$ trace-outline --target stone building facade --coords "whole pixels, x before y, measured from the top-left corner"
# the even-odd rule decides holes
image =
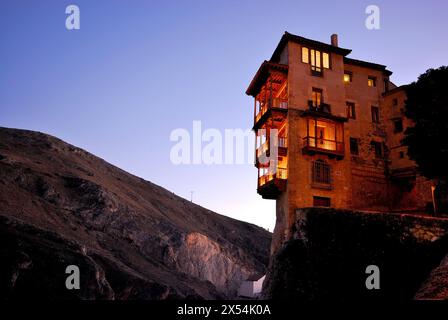
[[[257,191],[263,198],[276,200],[277,221],[274,236],[273,247],[291,234],[296,209],[316,206],[375,211],[424,211],[432,203],[431,182],[416,174],[415,163],[407,157],[406,148],[401,142],[405,128],[410,124],[403,114],[405,95],[404,87],[397,87],[388,79],[392,73],[384,65],[348,58],[351,50],[339,47],[337,35],[331,35],[331,45],[285,32],[270,60],[263,62],[245,93],[254,97],[254,130],[256,134],[256,166],[258,170],[258,180]]]

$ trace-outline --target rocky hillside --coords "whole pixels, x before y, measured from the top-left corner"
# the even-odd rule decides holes
[[[297,209],[294,237],[284,244],[273,257],[264,286],[264,294],[267,298],[278,299],[318,300],[388,299],[393,300],[426,299],[448,299],[448,240],[448,218],[401,214],[373,213],[317,208]],[[381,288],[370,290],[366,289],[366,268],[370,265],[377,265],[380,272],[379,283]]]
[[[38,297],[52,299],[107,299],[232,298],[241,281],[254,274],[264,274],[269,257],[271,234],[259,227],[223,216],[191,203],[152,183],[132,175],[81,149],[48,135],[30,131],[0,128],[0,244],[0,298]],[[70,264],[78,265],[81,273],[81,290],[67,290],[65,268]]]

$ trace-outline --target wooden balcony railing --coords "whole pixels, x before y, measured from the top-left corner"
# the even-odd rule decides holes
[[[279,98],[275,98],[271,100],[263,103],[262,103],[259,108],[258,112],[255,117],[254,122],[255,123],[257,123],[266,112],[272,109],[285,110],[289,109],[288,108],[288,101],[287,99]]]
[[[287,170],[286,168],[282,168],[278,167],[275,173],[267,173],[263,175],[258,178],[258,186],[260,187],[264,185],[270,181],[277,179],[282,180],[287,180]]]
[[[316,106],[312,100],[308,100],[308,106],[310,111],[321,113],[331,114],[331,107],[330,105],[325,103],[321,103],[320,105]]]
[[[263,155],[264,154],[270,154],[270,144],[268,140],[267,139],[264,143],[257,148],[256,153],[257,159]],[[287,138],[285,137],[278,137],[278,144],[277,144],[279,149],[277,154],[282,156],[286,155],[287,143]]]
[[[308,137],[303,138],[304,149],[308,151],[325,153],[332,154],[340,156],[344,156],[344,141],[339,141],[327,139],[312,137]]]

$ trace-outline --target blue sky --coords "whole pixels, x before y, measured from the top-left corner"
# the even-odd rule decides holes
[[[339,46],[354,49],[350,57],[384,64],[395,73],[390,78],[398,85],[413,81],[428,68],[447,64],[448,40],[447,3],[441,0],[415,2],[397,1],[256,1],[210,0],[206,1],[82,0],[43,0],[37,1],[3,0],[0,5],[0,126],[37,130],[51,134],[89,151],[126,170],[162,186],[185,198],[194,190],[194,201],[214,211],[257,224],[272,230],[275,218],[274,201],[263,200],[256,194],[256,169],[251,165],[173,165],[170,160],[170,150],[174,143],[169,140],[170,132],[177,128],[191,129],[193,120],[200,120],[204,129],[248,128],[252,126],[253,101],[244,92],[260,63],[269,59],[284,30],[328,43],[331,33],[339,33]],[[78,4],[81,14],[81,30],[68,31],[65,27],[65,7],[70,4]],[[369,30],[364,26],[366,6],[375,4],[380,8],[381,30]]]

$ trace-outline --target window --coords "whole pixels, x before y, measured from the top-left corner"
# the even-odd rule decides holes
[[[331,168],[329,164],[322,160],[317,160],[312,162],[312,180],[313,184],[330,185],[331,185]]]
[[[403,131],[403,123],[402,119],[397,119],[393,121],[394,123],[394,133],[399,133]]]
[[[329,54],[324,52],[322,55],[323,55],[323,63],[322,63],[324,68],[327,69],[331,68],[330,67],[330,61]]]
[[[324,69],[331,69],[331,63],[330,54],[326,52],[322,52],[314,49],[310,49],[306,47],[302,47],[302,63],[306,63],[311,65],[311,70],[313,75],[317,75],[321,76]]]
[[[335,152],[339,154],[344,154],[344,143],[343,136],[344,132],[342,123],[323,120],[317,120],[310,117],[307,121],[307,135],[308,136],[304,137],[306,147],[315,148],[321,150],[325,150]]]
[[[352,119],[356,119],[356,116],[355,103],[351,102],[346,102],[346,106],[347,118]]]
[[[352,73],[348,71],[345,71],[344,74],[344,78],[343,76],[344,83],[348,83],[352,82]]]
[[[369,87],[376,87],[376,78],[374,77],[369,76],[368,78],[368,82],[367,83]]]
[[[393,106],[397,106],[398,104],[398,100],[399,99],[395,98],[393,100]]]
[[[399,158],[402,159],[404,158],[404,153],[405,152],[401,151],[399,153]]]
[[[380,121],[379,112],[379,108],[375,106],[371,106],[371,112],[372,118],[372,122],[378,124]]]
[[[302,61],[303,63],[307,63],[308,65],[309,61],[309,49],[305,47],[302,47]]]
[[[322,90],[317,88],[313,88],[312,91],[312,106],[318,108],[316,107],[320,107],[323,102],[322,94],[323,92]]]
[[[350,141],[350,151],[352,155],[358,155],[359,153],[359,143],[357,138],[352,138],[351,136]]]
[[[330,207],[331,205],[331,199],[327,197],[325,197],[313,196],[313,206],[318,207]]]
[[[381,142],[372,141],[371,144],[374,150],[375,154],[375,158],[380,159],[384,158],[383,157],[383,147]]]
[[[321,60],[321,52],[317,50],[311,49],[310,52],[311,69],[313,72],[321,74],[322,73]]]

